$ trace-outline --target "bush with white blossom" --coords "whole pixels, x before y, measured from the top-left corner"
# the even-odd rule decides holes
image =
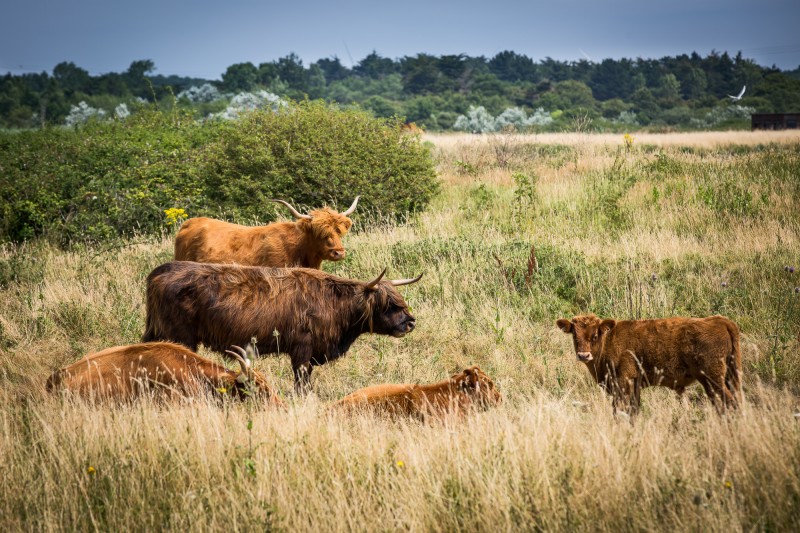
[[[542,108],[538,108],[530,116],[522,109],[518,107],[507,108],[495,118],[482,106],[470,106],[466,115],[460,115],[456,120],[453,127],[456,130],[484,133],[501,131],[509,127],[522,131],[529,129],[535,126],[545,126],[553,122],[553,118]]]

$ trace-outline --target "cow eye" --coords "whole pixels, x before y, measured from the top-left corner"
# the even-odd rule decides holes
[[[597,340],[599,336],[597,332],[595,333],[594,334],[592,338],[593,341],[597,341]]]

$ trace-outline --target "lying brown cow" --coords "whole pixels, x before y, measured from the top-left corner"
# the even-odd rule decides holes
[[[251,396],[260,397],[278,406],[283,403],[261,373],[253,370],[246,352],[237,346],[233,347],[240,353],[227,352],[240,363],[240,371],[236,372],[198,355],[182,345],[165,342],[152,342],[132,345],[112,347],[89,355],[74,363],[53,373],[45,384],[48,391],[67,390],[87,399],[129,401],[139,396],[151,394],[158,397],[177,398],[210,393],[214,395],[228,394],[241,399]]]
[[[566,319],[558,319],[557,326],[564,332],[572,335],[578,360],[586,364],[593,378],[613,396],[615,410],[620,403],[626,410],[636,410],[639,405],[639,391],[642,386],[660,385],[669,387],[681,395],[686,387],[696,381],[700,382],[711,401],[722,411],[727,406],[735,407],[740,389],[740,378],[742,370],[738,326],[727,318],[719,315],[703,318],[687,318],[679,317],[660,319],[627,321],[603,320],[592,314]]]
[[[369,410],[390,414],[417,417],[423,419],[429,416],[442,416],[452,413],[462,415],[475,407],[485,408],[499,404],[502,399],[493,382],[478,366],[472,366],[444,381],[429,385],[407,384],[384,384],[367,387],[354,392],[334,403],[331,407],[348,411]]]
[[[349,217],[355,210],[359,197],[357,196],[351,206],[341,214],[327,207],[315,210],[308,215],[300,213],[288,203],[282,200],[272,200],[287,206],[297,222],[277,222],[263,226],[250,227],[202,217],[189,219],[182,224],[175,241],[175,260],[193,261],[205,263],[236,263],[241,265],[281,267],[303,267],[319,269],[323,260],[339,261],[345,257],[346,252],[341,239],[351,228],[352,222]]]

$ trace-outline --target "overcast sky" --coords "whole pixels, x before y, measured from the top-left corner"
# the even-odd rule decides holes
[[[401,2],[312,0],[275,2],[252,0],[205,1],[173,0],[139,0],[130,3],[111,0],[11,0],[3,4],[0,25],[0,73],[50,72],[58,62],[70,61],[94,74],[126,71],[133,60],[149,59],[155,62],[156,73],[218,79],[230,64],[250,61],[256,65],[296,52],[306,66],[317,59],[336,56],[349,68],[372,51],[394,59],[423,52],[436,55],[461,53],[489,58],[506,49],[538,60],[548,57],[561,60],[620,58],[657,58],[695,51],[704,56],[713,50],[742,54],[762,65],[791,69],[800,67],[800,0],[635,0],[462,1],[406,0]]]

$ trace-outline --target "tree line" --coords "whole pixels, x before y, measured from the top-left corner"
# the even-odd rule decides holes
[[[800,112],[800,67],[792,72],[758,65],[751,59],[713,51],[704,57],[695,52],[661,59],[619,59],[560,61],[548,57],[539,61],[512,51],[502,51],[490,59],[482,56],[418,54],[391,60],[374,51],[349,68],[336,56],[320,59],[306,66],[295,53],[260,65],[248,62],[229,65],[220,80],[154,75],[155,65],[151,60],[134,61],[126,72],[94,76],[72,62],[61,62],[49,73],[0,76],[0,128],[28,128],[63,123],[80,102],[111,113],[120,103],[154,102],[167,107],[177,102],[203,116],[220,111],[235,94],[263,91],[288,99],[318,99],[362,107],[378,117],[400,116],[430,130],[466,129],[476,122],[463,119],[476,113],[494,117],[510,111],[535,113],[547,119],[525,123],[559,130],[570,124],[590,124],[599,129],[640,126],[687,128],[746,126],[750,112]],[[175,97],[202,86],[214,90],[215,97],[202,100]],[[748,88],[743,98],[734,104],[727,96]]]

